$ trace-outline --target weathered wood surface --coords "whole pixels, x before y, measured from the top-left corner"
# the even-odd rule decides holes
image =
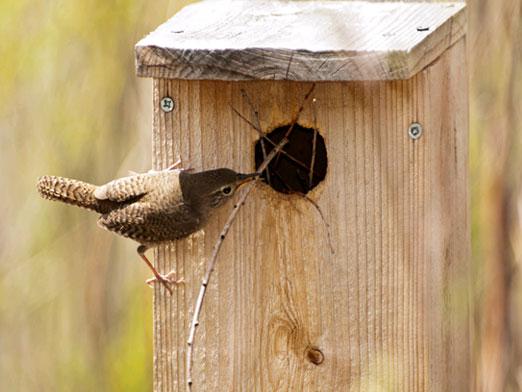
[[[223,0],[207,1],[188,6],[136,45],[137,75],[158,78],[232,80],[291,80],[300,81],[385,80],[410,78],[433,61],[465,33],[465,3],[382,3],[339,1],[252,1]]]
[[[204,305],[194,358],[194,391],[362,391],[379,390],[410,391],[467,391],[471,384],[470,277],[468,183],[467,80],[464,39],[410,81],[319,83],[314,93],[318,127],[327,144],[329,164],[326,180],[309,194],[320,205],[330,225],[336,253],[331,256],[323,225],[313,207],[298,197],[279,195],[266,186],[260,186],[246,203],[225,242]],[[255,133],[231,111],[230,104],[249,117],[249,108],[241,98],[240,89],[245,89],[259,108],[261,124],[265,130],[289,122],[310,87],[310,83],[279,82],[154,81],[154,164],[157,169],[171,165],[178,157],[197,170],[225,166],[244,171],[252,170]],[[202,233],[157,251],[160,271],[174,270],[187,281],[171,297],[162,295],[156,286],[154,302],[154,391],[184,391],[186,337],[193,306],[211,249],[229,211],[222,211]],[[416,120],[424,126],[423,136],[415,142],[407,136],[408,125]],[[159,109],[160,98],[166,95],[176,99],[176,110],[166,114]],[[300,122],[306,126],[314,125],[311,104],[306,106]],[[324,354],[324,362],[314,365],[308,353],[313,346]]]

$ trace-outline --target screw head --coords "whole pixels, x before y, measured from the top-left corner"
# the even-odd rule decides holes
[[[421,124],[417,123],[413,123],[409,126],[408,130],[408,134],[411,139],[416,140],[420,138],[423,132],[423,129]]]
[[[166,96],[161,99],[160,104],[161,109],[166,113],[170,112],[174,110],[175,104],[174,100],[170,97]]]

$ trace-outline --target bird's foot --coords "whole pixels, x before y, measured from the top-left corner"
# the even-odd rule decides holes
[[[176,285],[185,283],[184,278],[175,279],[173,278],[175,274],[174,271],[172,271],[165,275],[160,274],[157,276],[155,276],[146,280],[146,284],[152,287],[155,282],[158,282],[164,285],[164,287],[168,290],[170,294],[172,294],[172,290],[171,285]]]
[[[182,162],[180,157],[174,164],[163,170],[167,171],[178,170],[188,172],[188,171],[192,171],[195,170],[191,167],[190,166],[186,167],[182,167]]]
[[[160,169],[158,170],[154,169],[150,169],[147,173],[148,174],[157,174],[162,172],[176,170],[176,169],[183,170],[185,169],[181,168],[181,159],[178,159],[175,163],[164,169]]]
[[[177,161],[166,169],[164,170],[170,171],[168,170],[173,170],[178,168],[182,169],[181,165],[182,163],[182,162],[180,157]]]

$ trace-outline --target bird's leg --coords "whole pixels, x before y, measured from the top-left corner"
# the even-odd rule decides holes
[[[174,284],[181,283],[182,280],[175,281],[175,282],[170,279],[170,273],[167,275],[163,275],[158,272],[154,266],[148,259],[145,255],[145,252],[149,249],[145,245],[141,245],[137,248],[137,252],[154,274],[155,278],[147,280],[147,284],[154,282],[152,281],[157,281],[164,285],[164,286],[170,294],[172,294],[172,290],[169,284]]]

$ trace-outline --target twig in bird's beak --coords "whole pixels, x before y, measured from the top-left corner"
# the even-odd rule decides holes
[[[237,179],[237,185],[239,186],[246,183],[256,179],[256,178],[260,176],[260,173],[259,173],[255,172],[257,173],[243,174],[238,174]]]

